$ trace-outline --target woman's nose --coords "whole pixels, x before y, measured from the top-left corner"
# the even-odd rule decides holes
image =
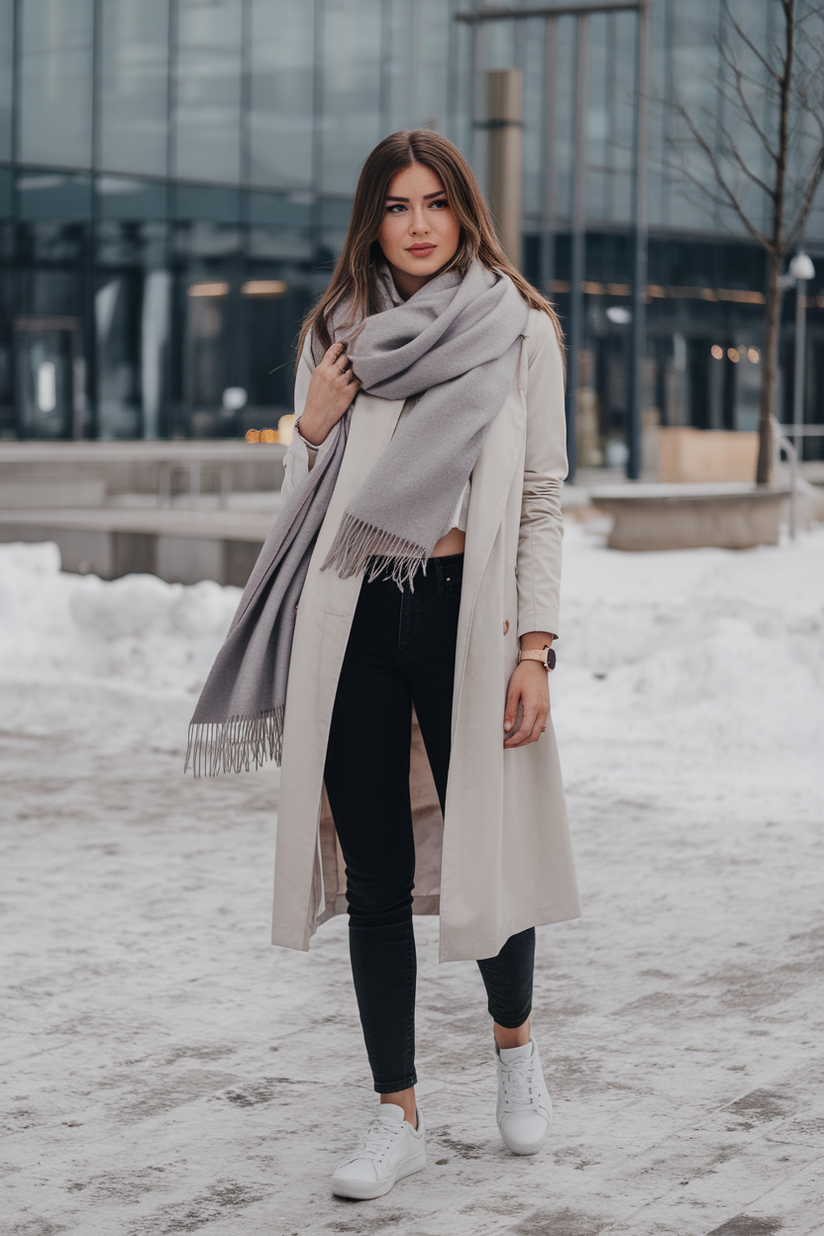
[[[428,231],[428,223],[425,216],[423,208],[412,211],[412,216],[410,230],[416,233],[423,231]]]

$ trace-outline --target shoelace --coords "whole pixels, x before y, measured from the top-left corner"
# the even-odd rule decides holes
[[[537,1095],[536,1073],[534,1053],[530,1058],[509,1063],[501,1062],[502,1070],[502,1084],[505,1109],[511,1111],[521,1108],[531,1108]]]
[[[379,1117],[373,1121],[366,1134],[361,1148],[357,1154],[356,1158],[370,1158],[380,1162],[388,1153],[402,1128],[394,1123],[390,1125]]]

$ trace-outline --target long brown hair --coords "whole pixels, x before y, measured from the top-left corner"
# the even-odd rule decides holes
[[[561,344],[563,333],[552,305],[521,275],[506,256],[496,236],[490,212],[469,164],[455,145],[431,129],[399,131],[383,139],[368,156],[359,177],[345,243],[331,280],[321,299],[304,320],[298,346],[299,358],[310,330],[324,351],[331,345],[330,319],[335,308],[348,303],[347,322],[351,326],[380,310],[375,269],[383,258],[377,239],[390,183],[397,173],[413,165],[424,165],[440,178],[449,206],[460,224],[459,248],[446,269],[458,268],[463,273],[475,257],[489,270],[508,275],[528,305],[548,314]]]

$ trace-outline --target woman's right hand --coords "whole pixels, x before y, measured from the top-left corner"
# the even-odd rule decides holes
[[[300,434],[311,446],[320,446],[331,430],[343,416],[355,397],[360,386],[359,380],[355,377],[345,350],[345,344],[336,342],[332,344],[312,373],[303,410],[299,419]]]

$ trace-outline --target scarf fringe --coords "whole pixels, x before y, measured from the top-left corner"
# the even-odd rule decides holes
[[[253,763],[256,770],[268,760],[274,760],[279,767],[282,756],[284,708],[279,707],[250,716],[235,716],[224,722],[190,723],[188,744],[184,768],[185,773],[191,767],[195,777],[216,776],[222,773],[248,771]]]
[[[368,581],[372,582],[380,576],[387,575],[401,588],[407,583],[413,591],[413,578],[419,567],[426,567],[428,552],[419,544],[384,531],[364,521],[345,514],[342,520],[333,544],[322,566],[321,570],[337,568],[341,579],[364,573],[369,566]]]

